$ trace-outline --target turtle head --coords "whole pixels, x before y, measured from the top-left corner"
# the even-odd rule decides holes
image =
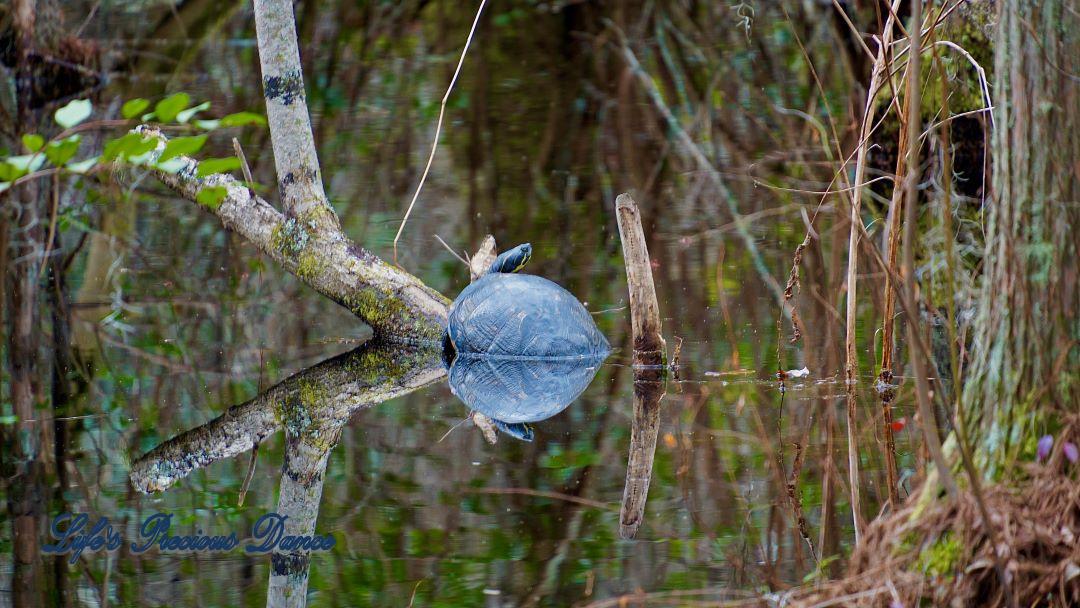
[[[443,361],[446,367],[449,368],[453,362],[456,356],[456,349],[450,335],[449,331],[444,333],[442,344],[442,355]]]
[[[532,427],[525,423],[507,423],[500,420],[492,420],[497,429],[506,434],[519,440],[527,442],[532,442],[534,438],[534,433]]]
[[[488,273],[516,273],[529,262],[532,256],[532,248],[530,243],[524,243],[498,256],[489,268]]]

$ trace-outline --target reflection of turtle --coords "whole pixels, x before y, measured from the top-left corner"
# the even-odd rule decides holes
[[[531,245],[523,244],[499,256],[483,277],[468,286],[451,305],[445,342],[446,360],[450,362],[449,380],[452,391],[472,409],[493,419],[497,428],[519,439],[531,442],[532,432],[526,423],[546,419],[565,409],[588,385],[610,350],[609,344],[584,307],[573,295],[555,283],[537,276],[516,274],[531,258]]]

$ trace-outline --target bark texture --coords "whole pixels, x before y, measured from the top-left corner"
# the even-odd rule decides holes
[[[292,0],[254,0],[254,12],[265,99],[282,205],[286,215],[305,219],[321,230],[336,231],[339,226],[338,220],[327,199],[323,186],[307,105],[296,32]]]
[[[1077,260],[1080,249],[1080,80],[1080,18],[1068,1],[1005,0],[999,4],[998,42],[995,52],[995,131],[993,135],[993,197],[986,210],[987,243],[972,362],[962,398],[967,425],[986,477],[999,478],[1027,442],[1048,428],[1055,409],[1076,414],[1080,401],[1076,372],[1080,367]]]
[[[3,432],[11,448],[11,462],[5,468],[8,513],[12,523],[12,567],[11,591],[13,606],[33,606],[42,601],[44,580],[39,557],[39,537],[43,512],[43,460],[40,424],[32,421],[41,417],[37,409],[40,387],[37,381],[39,371],[40,319],[38,270],[43,250],[42,199],[40,185],[30,182],[14,188],[5,203],[14,230],[11,245],[12,258],[7,261],[9,275],[5,293],[7,313],[7,348],[11,410],[18,420],[13,433]],[[31,128],[37,124],[37,114],[32,110],[33,74],[30,58],[35,48],[36,2],[32,0],[17,0],[12,6],[12,31],[15,54],[15,91],[18,121]]]
[[[617,222],[624,255],[630,302],[634,354],[633,359],[634,365],[664,365],[666,344],[661,332],[661,323],[652,271],[638,206],[628,193],[618,195],[616,202]]]
[[[627,539],[634,538],[644,519],[644,515],[653,468],[660,421],[660,405],[665,393],[666,370],[665,366],[666,344],[661,331],[661,321],[650,260],[637,204],[628,193],[622,193],[616,199],[617,222],[624,256],[630,302],[633,343],[634,383],[634,409],[624,491],[620,512],[620,537]]]
[[[349,309],[383,338],[399,341],[433,343],[440,341],[445,328],[449,301],[414,276],[388,263],[349,240],[341,231],[296,217],[286,217],[231,176],[218,174],[197,178],[198,161],[182,156],[176,158],[179,169],[174,172],[156,170],[160,180],[184,198],[193,201],[207,188],[224,188],[226,195],[219,205],[202,205],[220,219],[225,227],[239,233],[290,272],[317,291]],[[137,131],[159,139],[157,154],[164,149],[167,138],[155,129],[144,126]]]

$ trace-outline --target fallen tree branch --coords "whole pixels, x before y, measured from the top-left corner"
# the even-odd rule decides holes
[[[409,342],[432,342],[440,340],[445,329],[449,301],[416,277],[388,263],[349,240],[340,230],[300,216],[286,217],[232,176],[221,174],[197,177],[198,162],[187,156],[179,156],[169,162],[176,170],[153,169],[154,174],[166,185],[184,198],[195,202],[207,188],[222,188],[226,194],[218,205],[200,205],[218,217],[225,227],[240,234],[288,271],[315,290],[347,308],[372,328],[376,334],[389,340]],[[158,146],[151,156],[151,163],[164,148],[168,138],[156,129],[145,125],[136,128],[136,132],[158,139]]]

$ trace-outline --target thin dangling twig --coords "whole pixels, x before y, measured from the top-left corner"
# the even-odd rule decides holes
[[[424,184],[433,162],[440,136],[447,101],[456,82],[486,2],[486,0],[481,0],[452,78],[442,99],[434,137],[428,159],[424,170],[394,239],[393,244],[393,250],[394,264],[398,263],[397,251],[400,238]]]

